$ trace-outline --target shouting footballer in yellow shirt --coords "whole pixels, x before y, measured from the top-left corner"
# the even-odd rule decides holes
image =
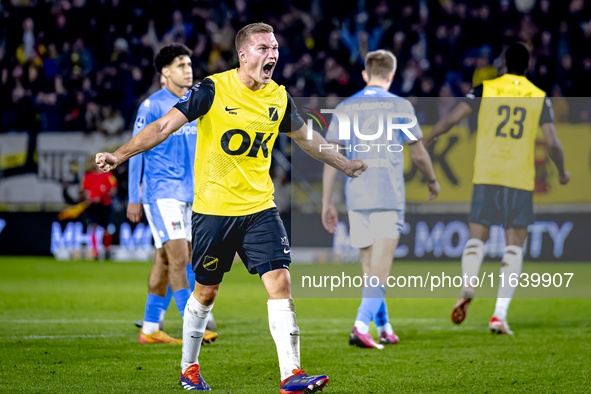
[[[184,124],[197,119],[199,128],[195,164],[195,194],[192,219],[192,263],[196,278],[195,290],[187,303],[184,320],[180,383],[188,390],[210,390],[199,370],[198,356],[208,315],[212,308],[224,273],[230,270],[235,252],[239,254],[251,274],[259,274],[269,296],[268,307],[270,329],[277,348],[281,377],[280,392],[286,394],[319,391],[327,385],[328,377],[324,375],[311,376],[302,371],[300,363],[299,334],[291,292],[289,268],[291,262],[289,241],[273,199],[273,186],[269,174],[273,145],[279,133],[286,133],[308,154],[352,177],[359,177],[367,167],[360,159],[348,160],[335,150],[320,150],[319,146],[327,141],[314,131],[311,139],[292,99],[283,86],[277,85],[271,78],[279,56],[278,45],[271,26],[260,22],[245,26],[238,32],[235,40],[240,68],[211,76],[191,88],[165,116],[149,125],[113,154],[97,153],[96,161],[100,169],[107,172],[131,157],[147,150],[160,143]]]

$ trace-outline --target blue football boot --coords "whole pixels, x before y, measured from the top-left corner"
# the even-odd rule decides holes
[[[208,391],[212,389],[209,386],[203,379],[200,373],[198,364],[194,364],[185,370],[185,373],[181,372],[180,378],[180,382],[185,390]]]
[[[281,382],[280,389],[280,394],[307,394],[322,391],[327,385],[330,379],[325,375],[311,376],[304,372],[303,369],[293,369],[293,375]]]

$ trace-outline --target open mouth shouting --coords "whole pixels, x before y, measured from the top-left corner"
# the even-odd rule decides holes
[[[271,78],[274,68],[276,63],[274,61],[266,63],[263,67],[263,77],[269,79]]]

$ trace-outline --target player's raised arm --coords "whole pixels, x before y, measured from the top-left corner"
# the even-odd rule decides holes
[[[106,173],[113,170],[119,165],[133,156],[146,151],[161,143],[171,134],[188,121],[185,115],[176,108],[172,108],[166,115],[146,126],[142,131],[121,147],[113,154],[103,152],[96,155],[96,162],[98,167],[102,172]]]
[[[423,140],[423,145],[426,147],[437,141],[438,136],[447,132],[456,124],[473,112],[478,112],[481,103],[483,92],[483,85],[481,84],[473,88],[459,104],[453,109],[451,113],[445,116],[436,123],[428,137]]]
[[[304,123],[301,128],[293,132],[288,134],[304,151],[314,158],[331,166],[342,172],[347,176],[357,178],[367,169],[367,165],[362,160],[358,159],[349,160],[339,153],[334,149],[321,149],[321,147],[327,147],[330,145],[317,131],[311,130],[311,138],[308,138],[308,128]]]
[[[317,132],[313,130],[308,130],[307,126],[299,115],[297,108],[291,96],[287,92],[287,105],[285,113],[279,127],[279,131],[285,133],[290,137],[308,154],[314,158],[331,166],[342,172],[347,176],[357,178],[367,169],[367,166],[362,160],[358,159],[349,160],[341,154],[329,143]]]
[[[472,113],[472,108],[466,102],[462,102],[453,109],[451,113],[445,116],[436,123],[433,127],[430,134],[427,138],[423,139],[423,145],[426,147],[437,141],[438,136],[443,134],[449,131],[453,126]]]

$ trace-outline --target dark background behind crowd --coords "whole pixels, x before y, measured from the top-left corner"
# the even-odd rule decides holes
[[[276,81],[287,86],[293,96],[348,96],[364,86],[360,75],[365,52],[381,48],[391,49],[398,59],[398,70],[391,90],[402,96],[433,97],[461,97],[475,85],[502,72],[502,50],[517,39],[527,44],[533,54],[527,76],[552,97],[587,97],[591,89],[591,2],[582,0],[406,1],[362,0],[353,3],[331,0],[258,1],[254,0],[181,1],[61,0],[5,0],[0,3],[0,130],[81,130],[115,135],[131,128],[138,103],[160,87],[151,61],[159,47],[170,42],[184,43],[193,50],[194,77],[197,81],[208,75],[238,66],[233,37],[238,29],[251,22],[264,21],[274,26],[280,49],[280,59],[274,75]],[[583,108],[565,114],[567,120],[572,122],[589,121],[589,111]]]

